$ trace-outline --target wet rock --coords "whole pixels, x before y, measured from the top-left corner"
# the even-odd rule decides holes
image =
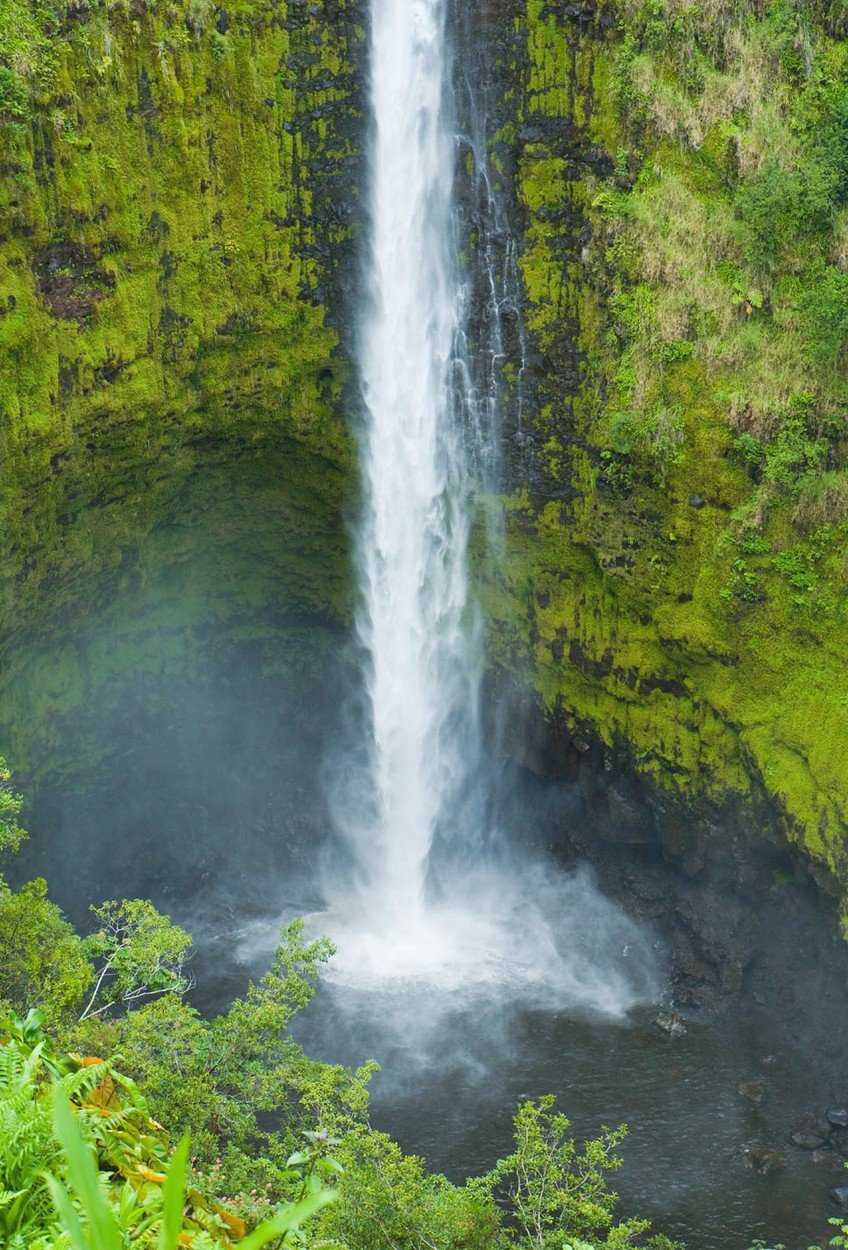
[[[757,1104],[763,1101],[764,1089],[762,1084],[758,1082],[746,1081],[739,1081],[737,1088],[737,1092],[749,1101]]]
[[[774,1149],[758,1145],[754,1145],[745,1150],[743,1157],[743,1164],[760,1175],[768,1175],[787,1166],[787,1159],[782,1153]]]
[[[679,1014],[671,1012],[662,1012],[653,1020],[653,1024],[667,1034],[670,1038],[675,1039],[679,1037],[685,1036],[688,1031],[684,1020]]]
[[[570,3],[565,6],[563,10],[564,16],[585,24],[591,23],[595,15],[595,7],[590,3]]]
[[[702,509],[705,505],[705,500],[703,496],[694,492],[689,495],[689,505],[698,510]]]
[[[842,1209],[848,1211],[848,1186],[834,1187],[829,1193],[833,1201]]]
[[[99,259],[102,246],[96,249],[80,243],[64,242],[49,245],[34,257],[33,266],[39,291],[43,302],[54,318],[77,321],[81,326],[88,323],[95,305],[114,289],[116,283],[115,274],[102,266]]]
[[[721,981],[724,989],[731,993],[737,993],[741,990],[743,982],[743,967],[736,961],[732,960],[728,960],[722,963],[720,970]]]
[[[814,1128],[809,1127],[805,1127],[797,1130],[790,1134],[789,1140],[791,1144],[801,1149],[812,1151],[817,1150],[825,1146],[827,1142],[827,1135],[823,1135]]]
[[[827,1119],[830,1125],[835,1128],[840,1129],[848,1128],[848,1107],[844,1107],[829,1108],[826,1113]]]
[[[713,965],[702,959],[698,958],[690,945],[684,945],[681,941],[676,948],[674,962],[672,968],[672,975],[676,978],[684,978],[695,984],[715,984],[721,972]]]
[[[712,1004],[717,996],[717,991],[711,987],[697,986],[685,986],[675,990],[673,1001],[678,1006],[702,1010]]]

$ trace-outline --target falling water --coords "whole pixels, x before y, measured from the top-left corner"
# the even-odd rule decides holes
[[[368,853],[369,901],[388,917],[413,925],[422,915],[427,861],[433,837],[463,779],[467,733],[476,701],[476,665],[470,656],[466,626],[468,596],[465,558],[468,530],[467,489],[460,438],[451,427],[448,380],[457,329],[457,297],[450,254],[453,142],[445,121],[445,0],[375,0],[372,11],[372,103],[375,125],[372,155],[371,309],[362,332],[361,373],[367,416],[361,445],[366,505],[358,544],[364,597],[357,628],[370,660],[370,696],[374,747],[372,764],[376,808]]]
[[[317,922],[336,937],[340,950],[335,976],[356,984],[509,985],[618,1014],[643,994],[651,978],[651,951],[633,924],[581,877],[557,878],[552,869],[523,860],[519,868],[492,853],[493,830],[487,826],[478,708],[481,665],[477,613],[468,590],[467,552],[472,513],[470,465],[482,463],[472,444],[484,436],[479,415],[492,407],[494,388],[474,399],[475,369],[463,359],[465,295],[461,287],[454,240],[453,179],[455,144],[449,106],[446,0],[371,0],[371,213],[367,302],[360,333],[359,362],[365,412],[360,435],[363,505],[356,538],[362,600],[356,627],[364,655],[368,705],[359,792],[348,785],[340,824],[352,848],[354,866],[330,882],[328,911]],[[450,848],[440,874],[433,871],[433,847]],[[353,772],[352,756],[341,771]]]

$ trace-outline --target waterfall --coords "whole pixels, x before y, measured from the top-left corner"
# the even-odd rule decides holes
[[[469,613],[466,557],[469,523],[468,484],[462,436],[451,419],[450,374],[458,327],[458,294],[451,245],[454,140],[446,119],[445,0],[373,0],[371,94],[373,117],[369,307],[361,334],[361,380],[367,412],[361,442],[364,505],[357,550],[364,598],[356,626],[368,658],[374,805],[365,868],[370,904],[410,925],[422,915],[428,852],[462,788],[475,745],[478,668]]]
[[[449,992],[479,990],[536,1002],[579,1005],[617,1016],[654,989],[654,960],[649,941],[631,920],[597,891],[586,874],[566,876],[527,853],[512,854],[486,812],[486,771],[479,724],[480,630],[468,580],[467,555],[473,511],[471,477],[491,461],[481,446],[497,429],[498,384],[494,376],[504,346],[496,324],[491,335],[489,373],[467,354],[464,318],[468,295],[460,284],[453,181],[456,148],[451,115],[446,0],[371,0],[371,63],[370,228],[358,349],[364,412],[358,433],[363,497],[355,538],[362,599],[356,622],[367,698],[359,744],[338,764],[338,824],[351,850],[350,862],[334,869],[326,888],[328,908],[314,923],[335,938],[340,950],[330,975],[350,989],[424,985]],[[514,252],[508,247],[497,280],[494,254],[480,256],[489,276],[489,311],[514,298]],[[485,171],[483,130],[473,140],[476,169]],[[401,1031],[408,1037],[411,1021],[402,1014]]]

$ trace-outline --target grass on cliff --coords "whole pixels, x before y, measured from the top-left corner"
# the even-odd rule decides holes
[[[521,263],[529,304],[527,323],[544,364],[532,432],[541,497],[511,511],[512,560],[502,579],[515,603],[492,601],[493,629],[504,652],[524,641],[543,700],[581,734],[628,753],[641,772],[673,794],[719,802],[730,793],[768,802],[787,835],[848,880],[848,762],[834,746],[848,731],[843,676],[848,634],[848,454],[844,415],[848,401],[848,50],[845,16],[837,5],[783,1],[688,4],[680,0],[613,0],[582,25],[538,0],[528,0],[518,190],[526,221]]]
[[[643,446],[651,453],[650,432],[676,361],[690,356],[701,364],[713,405],[727,421],[729,448],[749,474],[750,488],[739,509],[740,526],[766,527],[771,511],[790,504],[790,521],[802,533],[828,523],[833,544],[846,546],[844,410],[848,399],[845,365],[848,340],[848,280],[844,241],[848,209],[848,53],[830,15],[774,0],[760,17],[745,6],[684,8],[652,2],[623,8],[624,34],[615,82],[623,118],[620,189],[607,190],[596,203],[609,229],[603,262],[611,276],[613,396],[605,418],[611,434],[626,412],[643,431]],[[778,547],[785,538],[778,524],[773,537]],[[843,571],[840,560],[829,569],[835,577]]]

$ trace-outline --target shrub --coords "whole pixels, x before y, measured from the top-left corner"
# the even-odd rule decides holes
[[[800,308],[805,318],[808,334],[808,349],[815,362],[826,363],[832,361],[842,353],[848,340],[848,274],[832,266],[821,263],[806,274],[805,286],[800,298]]]
[[[42,1004],[51,1023],[68,1022],[74,1015],[92,979],[92,968],[85,955],[82,942],[56,905],[48,899],[46,881],[37,879],[14,891],[0,883],[0,999],[22,1012]]]
[[[0,756],[0,855],[16,852],[27,835],[17,822],[22,808],[22,798],[11,785],[11,773],[4,759]]]
[[[770,268],[783,250],[804,234],[827,229],[832,219],[832,202],[828,185],[817,163],[802,169],[787,169],[773,159],[766,162],[761,171],[737,190],[734,201],[735,213],[743,225],[746,259],[757,268]]]

